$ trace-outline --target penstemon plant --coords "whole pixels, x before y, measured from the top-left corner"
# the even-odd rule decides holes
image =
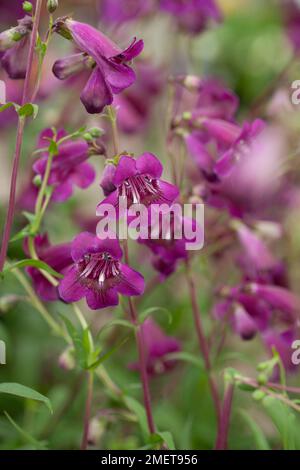
[[[242,73],[226,54],[218,58],[217,49],[239,34],[224,1],[204,0],[151,0],[147,1],[101,0],[97,2],[65,2],[36,0],[20,2],[13,13],[6,1],[0,8],[3,24],[15,23],[0,33],[1,73],[7,97],[1,97],[0,127],[16,124],[15,146],[0,255],[1,287],[0,310],[5,328],[22,330],[27,312],[35,312],[22,344],[36,343],[33,370],[43,369],[43,380],[13,379],[15,370],[6,375],[6,368],[0,370],[0,398],[12,395],[23,398],[24,420],[9,402],[0,425],[0,447],[46,449],[58,448],[153,449],[157,450],[250,448],[267,449],[299,449],[299,388],[296,374],[299,363],[299,324],[300,298],[293,289],[298,277],[294,259],[299,251],[298,239],[291,227],[299,202],[295,110],[286,100],[286,87],[296,61],[300,35],[299,6],[292,0],[283,16],[291,53],[283,55],[282,67],[273,67],[273,82],[254,93],[250,100],[242,84]],[[39,313],[48,330],[36,333],[35,313]],[[220,70],[231,79],[234,91],[222,82]],[[2,438],[1,425],[8,424],[12,434]],[[205,50],[206,35],[213,45],[211,57]],[[164,58],[160,66],[152,60],[155,54]],[[62,383],[64,401],[57,400]],[[270,419],[278,432],[268,430]],[[252,409],[261,418],[257,421],[252,415]],[[97,13],[99,24],[90,20]],[[50,360],[42,355],[49,349]]]

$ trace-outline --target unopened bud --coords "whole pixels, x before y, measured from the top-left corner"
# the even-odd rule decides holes
[[[48,12],[52,14],[53,13],[55,12],[58,7],[58,0],[48,0],[47,5]]]
[[[70,347],[68,347],[59,357],[58,362],[58,366],[67,371],[71,370],[75,368],[75,361],[73,353],[73,349]]]
[[[41,175],[37,175],[33,178],[33,182],[34,186],[39,187],[41,186],[42,182],[42,180]]]
[[[24,18],[18,21],[18,26],[11,28],[0,33],[0,52],[3,52],[15,46],[17,42],[27,35],[32,29],[32,18],[29,16],[25,16]]]
[[[33,7],[32,3],[28,1],[24,1],[22,6],[24,11],[29,13],[32,12],[33,8]]]
[[[90,135],[94,138],[98,138],[104,135],[105,131],[101,128],[97,128],[95,127],[88,130],[88,131]]]

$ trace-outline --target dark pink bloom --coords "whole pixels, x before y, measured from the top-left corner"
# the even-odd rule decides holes
[[[296,329],[291,329],[281,332],[271,329],[263,333],[263,339],[266,346],[269,351],[273,356],[273,349],[275,349],[279,354],[285,368],[289,371],[294,371],[296,367],[292,362],[291,358],[293,349],[292,350],[292,345],[294,341],[298,338],[297,334]],[[279,376],[279,370],[275,371],[275,375],[274,380]]]
[[[107,196],[116,190],[116,187],[113,182],[116,170],[116,166],[113,164],[109,164],[107,165],[106,165],[102,174],[100,185],[102,189],[105,196]]]
[[[103,24],[114,24],[116,23],[121,24],[125,22],[137,19],[150,13],[154,8],[154,4],[155,0],[99,0],[99,11],[100,19]]]
[[[1,64],[11,79],[21,79],[25,78],[30,39],[30,35],[32,28],[32,19],[30,16],[26,16],[18,21],[18,26],[5,31],[0,34],[0,52],[4,52],[1,58]]]
[[[173,359],[168,358],[169,354],[175,353],[181,350],[180,342],[175,338],[166,335],[152,318],[146,319],[141,328],[142,330],[143,341],[146,357],[146,366],[148,374],[151,375],[161,374],[166,372],[172,368],[177,362]],[[139,370],[139,363],[134,363],[129,365],[130,368],[134,370]]]
[[[190,34],[197,34],[203,31],[207,26],[210,20],[219,21],[221,20],[221,13],[217,5],[214,0],[160,0],[161,9],[171,14],[176,20],[179,27]]]
[[[171,204],[179,196],[179,191],[177,187],[167,182],[160,179],[163,171],[163,166],[156,156],[150,153],[144,153],[136,159],[125,155],[121,156],[114,175],[112,182],[116,188],[111,194],[98,205],[100,215],[102,204],[110,204],[118,208],[119,197],[126,197],[128,209],[132,204],[140,203],[148,207],[152,204],[160,204],[164,203]]]
[[[100,113],[105,106],[113,103],[113,95],[118,94],[133,84],[135,80],[135,74],[131,67],[126,64],[141,53],[143,49],[143,41],[134,39],[128,48],[124,50],[121,49],[101,32],[86,24],[75,21],[69,18],[64,18],[56,21],[55,28],[57,32],[72,38],[81,53],[56,61],[53,67],[53,72],[56,77],[63,80],[85,69],[91,70],[91,75],[86,85],[81,94],[81,100],[86,109],[89,113]]]
[[[46,263],[56,271],[62,273],[72,264],[71,249],[71,244],[67,243],[56,245],[51,245],[46,234],[44,235],[37,235],[34,240],[37,254],[39,258]],[[58,300],[58,295],[57,288],[52,285],[38,269],[31,267],[26,268],[28,274],[31,276],[36,293],[45,301],[53,301]],[[27,240],[24,247],[25,252],[28,253]]]
[[[95,178],[95,172],[92,166],[86,162],[89,157],[89,148],[87,142],[82,139],[68,140],[59,144],[59,154],[54,156],[49,177],[49,185],[53,186],[52,200],[56,202],[61,202],[65,201],[71,197],[73,193],[73,187],[74,185],[84,189],[90,186],[93,182]],[[49,155],[48,153],[49,141],[55,137],[51,129],[45,129],[40,136],[38,147],[46,149],[33,166],[34,173],[44,176]],[[65,131],[59,130],[57,136],[57,141],[66,135]]]
[[[138,242],[148,247],[153,254],[152,265],[161,275],[162,279],[166,278],[175,271],[179,262],[188,259],[188,252],[186,248],[186,243],[192,243],[196,239],[187,239],[184,232],[184,228],[190,228],[190,233],[195,233],[197,225],[195,221],[186,217],[176,217],[171,212],[170,217],[170,224],[171,224],[169,232],[165,234],[162,233],[162,228],[160,222],[158,227],[152,227],[158,234],[157,238],[151,238],[151,225],[148,230],[149,234],[147,239],[140,238]],[[182,238],[176,238],[175,236],[176,227],[182,226]],[[201,231],[200,227],[198,227],[198,231]]]
[[[144,280],[143,276],[129,267],[121,262],[122,252],[119,242],[116,238],[109,238],[102,240],[92,234],[87,232],[83,232],[75,237],[71,246],[71,253],[73,260],[73,264],[66,273],[64,279],[60,282],[59,289],[60,298],[66,302],[75,302],[85,297],[89,307],[94,310],[117,305],[119,301],[118,296],[119,294],[127,296],[137,296],[142,294],[144,290]]]

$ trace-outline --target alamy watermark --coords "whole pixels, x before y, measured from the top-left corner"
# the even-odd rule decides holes
[[[291,346],[294,351],[291,357],[291,361],[293,364],[294,365],[300,365],[300,339],[298,339],[293,342]]]
[[[116,234],[121,241],[130,238],[134,240],[184,240],[186,250],[199,250],[203,248],[204,244],[204,204],[183,204],[175,203],[170,206],[167,204],[151,204],[151,206],[146,206],[142,204],[132,204],[128,209],[128,202],[126,197],[120,196],[116,205],[108,203],[100,204],[97,210],[97,214],[100,218],[96,228],[97,235],[100,239],[113,238],[112,234]]]

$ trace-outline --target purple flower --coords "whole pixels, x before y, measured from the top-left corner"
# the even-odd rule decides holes
[[[71,249],[70,243],[55,245],[50,245],[47,234],[43,235],[37,235],[34,240],[37,254],[39,258],[53,268],[56,272],[62,273],[72,264]],[[26,268],[27,272],[31,277],[33,282],[36,293],[45,301],[54,301],[59,299],[58,295],[57,288],[52,285],[43,275],[38,269],[31,267]],[[28,253],[27,240],[24,247],[24,251]]]
[[[158,222],[158,227],[153,227],[149,226],[148,231],[149,235],[147,239],[138,238],[138,242],[148,247],[153,254],[152,265],[161,275],[162,280],[171,275],[176,269],[178,262],[183,261],[188,259],[188,252],[185,245],[196,240],[187,239],[184,232],[184,227],[194,234],[196,230],[196,222],[192,219],[185,217],[176,217],[171,211],[170,216],[170,228],[168,233],[164,234],[162,232],[161,222]],[[182,226],[182,234],[181,238],[175,238],[175,232],[178,226]],[[157,238],[151,237],[151,229],[158,233]],[[201,230],[199,226],[197,230]]]
[[[64,279],[60,282],[59,289],[60,298],[66,302],[75,302],[85,297],[89,307],[94,310],[112,306],[118,305],[118,294],[129,296],[137,296],[142,294],[144,290],[144,280],[143,276],[126,265],[121,263],[122,251],[118,240],[114,238],[102,240],[92,234],[87,232],[83,232],[75,237],[71,246],[71,255],[73,259],[73,264],[66,273]]]
[[[92,166],[85,161],[89,158],[89,147],[85,140],[79,139],[75,140],[67,140],[59,145],[58,154],[54,156],[49,177],[48,184],[53,186],[52,200],[56,202],[61,202],[65,201],[71,197],[73,193],[73,186],[75,185],[83,189],[89,187],[93,182],[95,178],[95,172]],[[34,163],[33,168],[34,172],[42,177],[44,176],[49,156],[47,149],[40,158]],[[49,144],[49,140],[53,139],[54,135],[52,129],[45,129],[40,136],[38,148],[48,148]],[[65,131],[61,130],[57,134],[57,141],[66,135]]]
[[[141,327],[142,331],[143,342],[146,358],[146,366],[148,374],[151,375],[161,374],[171,369],[177,362],[173,359],[169,359],[167,355],[181,351],[181,347],[179,341],[175,338],[166,335],[152,318],[147,318]],[[129,365],[130,368],[134,370],[139,370],[139,363],[134,363]]]
[[[152,204],[160,204],[164,203],[171,204],[179,196],[179,191],[177,187],[167,182],[160,179],[163,171],[163,166],[156,156],[150,153],[144,153],[136,159],[125,155],[121,156],[114,175],[112,179],[112,182],[116,188],[110,195],[99,204],[97,212],[101,215],[101,206],[104,204],[110,204],[118,208],[118,197],[127,197],[127,207],[137,203],[142,204],[148,207]]]
[[[32,28],[32,19],[30,16],[26,16],[18,21],[18,26],[5,31],[0,34],[0,52],[4,52],[1,58],[1,64],[11,79],[25,79],[27,63],[27,59],[30,41],[30,35]]]
[[[105,106],[113,103],[113,95],[121,92],[133,84],[135,80],[135,72],[126,64],[141,53],[143,49],[143,41],[134,39],[128,48],[124,50],[121,49],[101,32],[86,24],[75,21],[69,18],[64,18],[56,21],[55,30],[61,34],[72,38],[79,49],[82,53],[59,60],[53,65],[53,72],[57,78],[64,80],[64,79],[81,70],[86,69],[92,70],[91,75],[86,85],[81,94],[81,100],[88,113],[100,113]]]
[[[214,0],[160,0],[161,9],[169,13],[176,18],[179,28],[191,34],[197,34],[203,31],[207,27],[209,20],[220,21],[221,19],[221,13],[217,5]]]
[[[102,174],[100,185],[102,189],[105,196],[107,196],[116,190],[116,187],[113,182],[116,170],[116,166],[113,164],[109,164],[107,165],[106,165]]]
[[[153,11],[154,7],[154,0],[99,0],[99,11],[100,19],[103,24],[116,24],[114,23],[122,24],[128,21],[134,20],[146,15]]]
[[[270,329],[263,334],[263,339],[266,346],[269,351],[273,356],[273,348],[277,351],[286,370],[293,372],[297,367],[292,363],[291,357],[292,345],[294,341],[298,338],[297,334],[296,329],[291,329],[281,332],[279,332],[273,329]],[[274,380],[279,379],[279,370],[276,370]]]

